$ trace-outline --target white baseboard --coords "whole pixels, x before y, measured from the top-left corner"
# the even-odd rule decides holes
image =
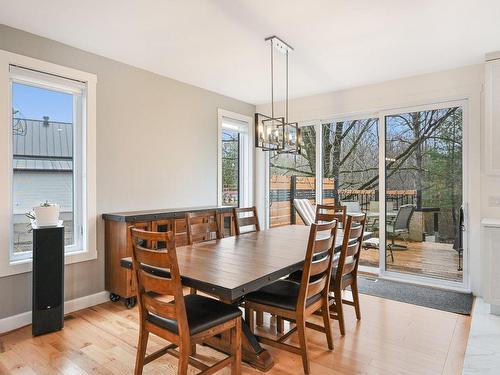
[[[103,291],[90,295],[89,295],[71,300],[65,302],[64,307],[65,314],[80,310],[86,308],[100,304],[109,301],[109,292]]]
[[[109,292],[104,291],[71,300],[65,301],[64,310],[65,314],[100,304],[109,300]],[[31,324],[32,320],[32,311],[25,312],[5,318],[0,319],[0,334]]]

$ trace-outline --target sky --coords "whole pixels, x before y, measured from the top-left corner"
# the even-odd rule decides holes
[[[12,103],[14,110],[19,110],[20,114],[16,114],[15,117],[21,117],[26,119],[43,120],[43,116],[49,116],[49,121],[66,122],[71,123],[73,118],[73,99],[71,94],[64,93],[21,84],[14,82],[12,86]]]

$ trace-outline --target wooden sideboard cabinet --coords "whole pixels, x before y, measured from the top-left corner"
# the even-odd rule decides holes
[[[120,263],[121,258],[132,256],[132,247],[129,228],[132,226],[153,231],[167,231],[171,230],[175,233],[176,247],[187,246],[187,240],[185,214],[189,212],[196,212],[210,210],[218,210],[220,223],[225,236],[234,236],[234,222],[231,207],[199,207],[176,209],[171,209],[109,213],[103,214],[102,217],[105,223],[105,289],[110,292],[110,299],[115,302],[123,298],[128,309],[136,304],[136,291],[131,271],[122,267]]]

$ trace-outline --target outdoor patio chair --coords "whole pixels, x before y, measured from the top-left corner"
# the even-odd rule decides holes
[[[369,208],[367,216],[367,221],[366,226],[370,232],[379,232],[379,201],[369,201]],[[389,217],[395,217],[394,212],[394,202],[388,201],[385,203],[386,207],[386,212]],[[378,243],[376,247],[378,248]]]
[[[409,234],[410,230],[409,226],[413,214],[415,209],[413,205],[409,204],[400,206],[397,215],[393,221],[388,221],[386,225],[386,232],[387,238],[391,238],[391,243],[386,247],[390,252],[391,259],[394,263],[394,258],[393,249],[407,249],[406,245],[395,244],[395,239]]]
[[[369,204],[369,211],[372,212],[379,212],[379,201],[370,201]],[[387,202],[386,203],[386,211],[389,212],[394,211],[394,202],[389,202],[391,201]]]
[[[294,199],[293,203],[296,210],[305,225],[309,226],[313,223],[315,222],[315,217],[316,215],[314,206],[311,203],[308,199]]]
[[[362,213],[361,207],[358,201],[342,201],[341,204],[342,206],[346,206],[347,208],[347,214],[358,213]]]

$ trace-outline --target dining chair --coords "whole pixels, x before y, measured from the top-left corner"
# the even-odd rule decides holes
[[[325,333],[329,349],[333,350],[333,338],[330,325],[329,302],[329,288],[337,228],[337,220],[323,224],[311,224],[309,238],[305,258],[302,278],[300,283],[282,279],[275,282],[245,296],[245,308],[249,313],[250,318],[247,322],[252,331],[254,328],[252,311],[255,310],[268,312],[291,322],[295,322],[296,326],[276,340],[271,339],[267,337],[257,336],[259,341],[265,344],[297,354],[301,355],[304,372],[309,375],[310,369],[305,328],[311,328]],[[317,312],[321,312],[323,319],[323,326],[305,320]],[[284,343],[294,332],[298,332],[300,347]]]
[[[221,239],[222,235],[219,224],[220,220],[216,210],[208,210],[210,211],[192,212],[187,212],[185,216],[186,224],[186,230],[188,242],[188,245],[216,239]],[[190,288],[190,294],[196,294],[196,289]]]
[[[329,222],[335,220],[339,221],[343,229],[345,226],[347,208],[346,206],[326,205],[322,205],[318,204],[316,207],[315,223],[324,222]]]
[[[235,230],[237,236],[243,233],[248,233],[260,231],[260,227],[255,205],[254,207],[242,208],[233,208],[233,215],[235,226]],[[242,232],[241,228],[247,228]]]
[[[233,208],[233,215],[235,226],[235,231],[237,235],[248,233],[256,232],[260,231],[260,226],[255,206],[251,207],[245,208]],[[262,326],[264,321],[263,312],[261,311],[256,311],[256,323],[258,326]],[[242,232],[241,229],[245,227],[250,227]]]
[[[188,363],[200,370],[202,374],[210,374],[231,364],[231,374],[241,374],[241,311],[237,308],[214,299],[198,295],[188,295],[184,296],[176,253],[173,231],[163,232],[151,232],[131,227],[132,244],[133,274],[137,287],[137,296],[139,307],[140,327],[134,375],[142,374],[144,365],[167,353],[179,358],[178,375],[187,374]],[[226,332],[230,334],[230,356],[210,367],[194,358],[196,354],[196,345],[206,339]],[[148,338],[150,333],[165,339],[169,345],[146,356]],[[146,243],[161,243],[166,243],[166,248],[158,250],[140,245]],[[155,268],[169,269],[170,278],[153,274]]]
[[[343,304],[354,306],[357,319],[361,320],[361,315],[357,279],[357,274],[366,220],[366,214],[348,214],[347,217],[343,240],[339,258],[337,263],[333,265],[331,284],[330,290],[332,294],[329,301],[330,305],[330,317],[339,321],[341,335],[345,335],[345,326],[343,308]],[[342,292],[350,285],[353,301],[342,299]]]
[[[222,238],[219,222],[219,217],[216,210],[208,210],[210,211],[194,212],[187,212],[185,216],[186,220],[186,229],[189,245],[205,241]]]
[[[324,205],[316,205],[316,212],[315,221],[317,224],[336,220],[342,224],[342,228],[345,228],[346,216],[346,206]],[[293,281],[300,282],[303,272],[301,269],[292,273],[288,277],[288,279]],[[281,321],[278,321],[278,333],[282,326]],[[338,256],[334,254],[334,262],[338,260]]]

